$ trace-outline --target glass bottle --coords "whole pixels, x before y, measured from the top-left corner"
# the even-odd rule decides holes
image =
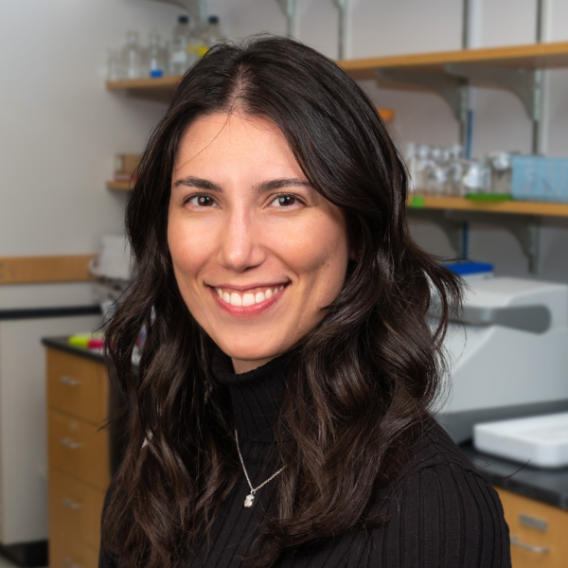
[[[112,82],[113,81],[119,81],[125,78],[123,62],[120,50],[116,49],[109,49],[108,53],[107,66],[107,80]]]
[[[127,41],[122,51],[122,62],[124,69],[124,75],[129,79],[136,79],[142,77],[142,53],[138,43],[138,33],[134,31],[129,31],[127,34]]]
[[[215,15],[211,15],[208,19],[208,25],[205,30],[203,36],[204,41],[205,45],[209,48],[213,46],[218,43],[224,42],[226,38],[222,36],[220,29],[219,21],[219,17]]]
[[[153,29],[149,35],[149,45],[147,49],[147,64],[149,77],[154,78],[158,78],[164,76],[166,67],[166,57],[160,41],[160,35],[156,29]]]
[[[169,73],[172,75],[181,75],[189,68],[187,48],[191,34],[189,24],[189,17],[181,14],[178,18],[178,24],[173,30],[169,53]]]
[[[208,46],[205,42],[204,32],[196,27],[192,31],[186,47],[186,51],[188,56],[188,67],[190,67],[200,59],[208,50]]]

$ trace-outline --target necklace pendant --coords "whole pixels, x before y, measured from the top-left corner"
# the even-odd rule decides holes
[[[255,495],[251,493],[246,498],[244,502],[244,507],[248,508],[252,507],[254,501]]]

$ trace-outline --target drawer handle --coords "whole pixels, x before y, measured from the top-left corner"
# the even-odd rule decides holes
[[[80,385],[80,381],[71,378],[66,376],[61,376],[59,380],[63,384],[70,386],[76,386]]]
[[[550,546],[534,546],[520,541],[516,535],[511,535],[511,544],[513,545],[535,553],[546,553],[550,551]]]
[[[81,448],[83,444],[77,442],[73,442],[70,438],[65,438],[60,440],[61,445],[62,445],[67,448],[75,450]]]
[[[70,498],[66,498],[62,500],[62,504],[66,507],[72,510],[77,510],[81,508],[83,506],[79,503],[74,503]]]
[[[73,563],[71,558],[65,558],[62,562],[63,566],[64,566],[67,568],[82,568],[80,564],[75,564]]]

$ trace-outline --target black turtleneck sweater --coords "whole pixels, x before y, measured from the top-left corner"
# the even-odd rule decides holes
[[[355,530],[329,542],[310,554],[299,556],[285,554],[277,564],[284,568],[503,568],[511,566],[509,534],[498,495],[487,481],[467,459],[439,425],[432,421],[412,448],[409,458],[398,479],[378,501],[372,512],[390,518],[386,524],[368,534]],[[281,464],[270,457],[275,446],[274,433],[285,389],[285,368],[288,356],[280,357],[257,369],[241,375],[234,375],[230,361],[225,355],[214,358],[212,370],[216,380],[229,387],[241,451],[251,483],[256,487],[278,470]],[[245,498],[251,491],[242,472],[235,487],[223,504],[212,529],[210,548],[192,553],[183,568],[239,568],[265,520],[265,514],[275,495],[275,481],[258,490],[252,508],[244,508]],[[116,568],[116,564],[101,547],[99,568]]]

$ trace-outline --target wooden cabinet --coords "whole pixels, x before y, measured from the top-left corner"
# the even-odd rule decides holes
[[[511,537],[512,568],[566,568],[568,561],[568,511],[527,498],[496,487],[502,502]]]
[[[103,427],[108,414],[108,377],[103,364],[49,347],[47,354],[48,441],[49,463],[49,512],[50,566],[80,566],[84,568],[96,568],[98,563],[98,552],[100,541],[100,520],[106,490],[110,481],[110,465],[108,431]]]

